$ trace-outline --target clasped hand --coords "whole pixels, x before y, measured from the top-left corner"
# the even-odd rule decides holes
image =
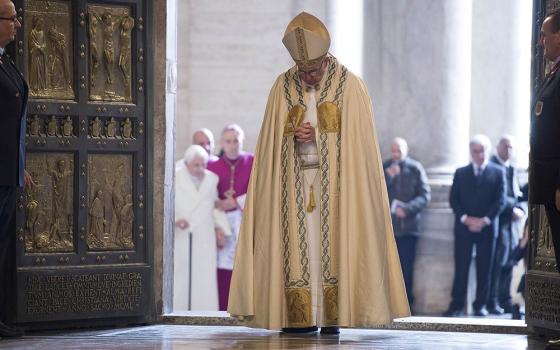
[[[315,129],[309,122],[305,122],[307,123],[304,123],[299,127],[294,130],[294,135],[296,139],[296,141],[302,143],[306,143],[315,142],[316,139],[315,134]]]
[[[474,232],[481,232],[483,228],[487,225],[486,221],[482,218],[467,216],[464,222],[464,224],[468,227],[469,231]]]
[[[234,197],[228,196],[225,199],[221,200],[217,200],[215,203],[215,208],[224,211],[228,211],[234,209],[238,207],[238,204]]]

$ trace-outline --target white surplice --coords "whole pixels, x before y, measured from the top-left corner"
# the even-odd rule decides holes
[[[218,197],[217,189],[218,177],[212,172],[205,170],[204,177],[198,187],[185,166],[176,170],[175,193],[175,221],[186,218],[190,227],[184,230],[175,226],[174,254],[173,310],[189,310],[189,251],[192,251],[191,283],[190,310],[218,310],[217,267],[217,252],[215,230],[215,226],[222,228],[227,236],[231,234],[227,218],[224,212],[214,209],[214,204]],[[189,248],[189,235],[192,235],[192,249]]]

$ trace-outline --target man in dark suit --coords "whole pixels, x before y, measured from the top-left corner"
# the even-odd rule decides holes
[[[521,219],[526,215],[520,204],[520,200],[522,196],[516,170],[510,163],[513,150],[512,136],[505,135],[500,140],[497,146],[497,153],[491,157],[490,161],[495,164],[503,167],[506,174],[506,200],[504,208],[499,217],[498,222],[498,236],[496,244],[495,256],[491,276],[490,297],[487,306],[489,313],[498,315],[506,312],[511,314],[513,306],[510,290],[512,279],[512,273],[515,263],[512,259],[512,253],[518,245],[519,241],[518,236],[514,234],[512,222]]]
[[[413,300],[413,281],[414,263],[416,252],[416,245],[420,229],[420,213],[430,200],[431,192],[423,166],[417,161],[408,156],[408,146],[406,140],[396,137],[391,144],[391,152],[392,158],[384,162],[384,167],[389,199],[391,207],[393,227],[409,304],[412,310]]]
[[[555,11],[544,20],[541,30],[540,44],[544,49],[544,57],[554,64],[542,85],[535,95],[532,106],[530,148],[531,164],[529,178],[529,203],[544,205],[548,221],[550,225],[554,247],[556,254],[557,267],[560,271],[560,144],[560,76],[558,72],[560,65],[560,11]]]
[[[497,218],[505,203],[506,182],[504,170],[499,166],[488,162],[490,147],[490,140],[485,135],[475,135],[470,141],[470,151],[472,163],[456,170],[450,194],[450,204],[456,216],[454,234],[454,246],[455,272],[452,293],[452,300],[445,316],[461,316],[464,310],[468,283],[468,277],[472,254],[473,246],[476,246],[476,298],[473,304],[474,316],[485,316],[489,314],[486,308],[489,295],[490,274],[498,229],[498,223]]]
[[[16,189],[26,184],[31,184],[31,178],[24,169],[25,136],[26,122],[25,117],[28,92],[28,87],[23,77],[5,51],[6,45],[15,39],[16,31],[22,26],[17,18],[16,11],[13,3],[9,0],[0,0],[0,112],[0,125],[2,129],[2,137],[0,137],[0,275],[0,337],[12,337],[21,335],[22,331],[5,324],[9,321],[9,306],[12,301],[9,293],[15,290],[14,278],[15,274],[15,223]]]

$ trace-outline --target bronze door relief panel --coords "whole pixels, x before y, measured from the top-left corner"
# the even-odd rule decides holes
[[[26,74],[30,89],[30,98],[50,98],[62,100],[73,100],[75,96],[72,80],[72,73],[74,69],[73,55],[69,54],[73,52],[72,9],[72,3],[68,1],[58,1],[28,0],[25,5],[25,15],[23,24],[27,40],[26,60],[28,64]]]
[[[147,31],[144,25],[147,3],[143,0],[87,1],[82,0],[16,0],[15,4],[22,27],[13,46],[8,51],[24,74],[30,87],[27,122],[27,144],[26,167],[35,182],[19,194],[17,216],[17,322],[32,325],[54,320],[86,324],[95,320],[96,324],[111,324],[120,320],[126,322],[144,322],[153,316],[151,301],[152,275],[145,203],[147,184],[145,177],[147,156],[146,145],[146,90],[144,84],[147,69],[144,57]]]
[[[132,102],[131,89],[132,82],[131,61],[132,39],[131,34],[135,24],[134,18],[130,16],[130,7],[124,6],[110,6],[88,5],[88,21],[87,19],[89,49],[88,62],[90,76],[89,99],[96,101],[117,101]]]
[[[538,333],[553,333],[557,336],[560,332],[560,275],[557,270],[555,255],[550,228],[545,213],[544,206],[536,205],[529,205],[529,226],[530,234],[529,255],[526,279],[526,322],[528,326]],[[532,42],[533,46],[532,65],[532,88],[533,97],[544,80],[545,74],[551,67],[550,63],[545,61],[542,49],[538,44],[540,35],[540,28],[547,14],[556,9],[560,8],[560,0],[534,0],[533,5],[533,35]]]

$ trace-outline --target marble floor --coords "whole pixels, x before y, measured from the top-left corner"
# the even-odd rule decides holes
[[[441,350],[475,350],[479,349],[490,350],[545,350],[545,342],[522,335],[508,334],[459,333],[424,331],[374,330],[351,329],[343,330],[339,336],[301,335],[288,335],[277,332],[251,329],[244,327],[164,325],[155,325],[130,328],[98,330],[30,333],[22,338],[12,340],[6,339],[0,340],[0,349],[35,349],[39,350],[52,349],[60,350],[71,349],[87,350],[92,349],[131,349],[135,350],[152,349],[176,350],[231,349],[349,349],[410,350],[432,349]]]

